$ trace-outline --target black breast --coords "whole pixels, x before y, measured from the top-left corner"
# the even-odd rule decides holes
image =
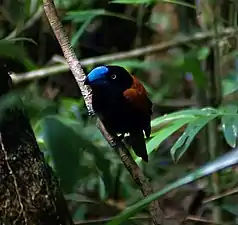
[[[104,124],[107,130],[112,134],[117,133],[125,133],[140,129],[142,130],[144,126],[142,122],[144,117],[130,105],[124,97],[123,95],[116,94],[112,91],[107,91],[98,91],[93,93],[92,104],[93,102],[93,107],[95,111]]]

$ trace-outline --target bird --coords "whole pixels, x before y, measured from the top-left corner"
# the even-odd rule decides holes
[[[100,119],[108,132],[115,137],[121,140],[125,137],[125,134],[129,134],[128,141],[129,144],[132,148],[137,156],[142,158],[146,162],[148,162],[148,157],[144,135],[149,139],[151,132],[151,125],[152,107],[153,105],[144,87],[136,77],[132,75],[123,67],[115,65],[100,65],[91,70],[88,74],[84,82],[85,85],[90,85],[92,92],[92,106],[95,113]]]

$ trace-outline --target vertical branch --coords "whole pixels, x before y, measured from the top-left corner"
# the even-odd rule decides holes
[[[205,18],[207,16],[203,15],[206,14],[203,5],[205,4],[204,1],[205,0],[195,0],[196,6],[196,14],[197,22],[200,27],[202,30],[203,31],[207,31],[207,26]],[[208,105],[208,92],[206,87],[197,85],[195,88],[196,100],[197,98],[198,106],[200,107],[204,107]],[[208,139],[208,129],[203,129],[200,133],[200,137],[198,140],[198,147],[201,151],[201,154],[205,155],[208,151],[208,145],[207,147]],[[205,72],[206,63],[207,62],[203,61],[201,63],[201,67]]]
[[[221,104],[222,98],[221,69],[220,65],[221,57],[221,52],[220,46],[218,26],[219,26],[220,12],[221,1],[217,1],[215,4],[214,13],[214,24],[213,22],[215,34],[214,41],[213,56],[214,58],[212,67],[213,67],[210,71],[210,77],[209,84],[210,82],[209,95],[209,105],[213,107],[217,107]],[[217,120],[213,120],[208,125],[208,140],[209,152],[211,160],[215,160],[221,148],[221,142],[220,135],[218,129],[219,124]],[[219,173],[214,173],[211,177],[211,183],[214,194],[216,195],[220,194]],[[215,205],[213,211],[213,221],[217,223],[222,223],[222,215],[219,205]]]
[[[212,10],[213,7],[209,1],[200,0],[196,0],[198,22],[202,29],[214,29],[215,34],[214,39],[214,45],[210,48],[211,52],[206,61],[207,62],[203,62],[203,68],[208,74],[208,85],[207,92],[204,87],[198,88],[197,96],[200,106],[206,106],[217,107],[221,104],[222,96],[220,57],[221,56],[219,42],[219,29],[220,9],[221,1],[217,2],[213,5],[215,10]],[[201,149],[204,148],[209,152],[210,159],[214,160],[216,157],[220,148],[221,144],[220,136],[218,130],[218,121],[213,119],[203,131],[200,141]],[[214,173],[211,177],[211,184],[213,191],[215,195],[219,194],[219,177],[218,173]],[[221,223],[221,214],[219,206],[215,206],[213,212],[213,220],[217,223]],[[206,18],[210,14],[210,19]]]

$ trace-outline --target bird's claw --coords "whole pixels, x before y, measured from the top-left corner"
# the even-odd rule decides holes
[[[89,111],[88,114],[89,117],[94,117],[95,116],[95,112],[93,111]]]
[[[121,134],[116,137],[116,138],[118,142],[121,142],[124,138],[124,134]]]
[[[120,134],[120,135],[114,137],[112,143],[113,146],[115,146],[121,143],[124,137],[124,134]]]

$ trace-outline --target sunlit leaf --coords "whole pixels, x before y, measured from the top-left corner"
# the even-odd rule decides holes
[[[205,60],[208,56],[210,52],[210,49],[207,47],[202,47],[202,48],[198,50],[197,56],[199,60]]]
[[[203,116],[208,116],[212,114],[217,114],[217,110],[209,107],[201,109],[189,109],[183,110],[165,115],[152,120],[151,125],[153,127],[159,126],[170,122],[179,119],[186,119],[190,118],[192,120],[195,118]]]
[[[205,117],[201,117],[195,120],[187,126],[187,127],[184,132],[181,136],[176,142],[171,149],[171,155],[173,159],[173,160],[178,161],[186,151],[197,134],[208,122],[214,119],[218,115],[213,115],[211,116]]]
[[[231,151],[216,159],[215,161],[207,163],[207,164],[201,167],[195,171],[179,179],[171,184],[168,185],[161,190],[158,191],[146,197],[142,200],[131,206],[126,208],[122,213],[117,216],[111,221],[106,224],[108,225],[117,225],[121,224],[129,218],[140,212],[140,211],[148,206],[148,204],[155,200],[156,200],[175,189],[187,184],[193,182],[198,179],[209,175],[213,173],[221,170],[235,165],[238,164],[238,149],[235,149]]]
[[[99,193],[100,199],[105,199],[105,198],[107,194],[106,188],[102,178],[100,176],[98,179]]]
[[[230,79],[223,79],[222,84],[223,95],[225,96],[233,93],[237,91],[238,89],[238,82]]]
[[[167,138],[179,129],[186,124],[192,120],[189,118],[182,118],[184,119],[179,119],[175,121],[174,121],[166,127],[161,129],[157,132],[155,133],[153,138],[149,141],[148,140],[146,147],[147,145],[147,153],[150,154],[154,150],[159,147],[160,144]],[[136,161],[138,164],[141,160],[141,158],[140,157],[136,157]]]

